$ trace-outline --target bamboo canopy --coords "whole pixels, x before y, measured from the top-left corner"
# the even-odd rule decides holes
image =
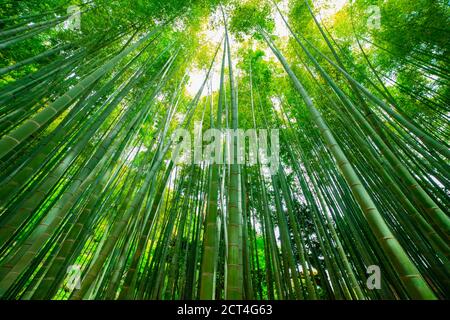
[[[0,4],[0,299],[329,299],[333,300],[400,299],[450,299],[449,237],[450,233],[450,133],[449,10],[444,2],[389,0],[372,7],[365,1],[254,0],[78,1],[49,0],[16,2],[7,0]],[[241,157],[239,144],[248,141],[235,135],[223,140],[205,133],[241,130],[258,139],[252,154]],[[207,148],[214,140],[218,149]]]

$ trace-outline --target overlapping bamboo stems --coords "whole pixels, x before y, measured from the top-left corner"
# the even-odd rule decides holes
[[[133,200],[137,204],[146,192],[150,185],[151,178],[161,164],[161,162],[172,144],[171,139],[169,141],[161,150],[159,150],[151,166],[151,168],[146,175],[143,186],[138,191]],[[95,271],[100,270],[101,267],[106,258],[106,254],[112,250],[115,242],[114,238],[110,238],[113,240],[105,242],[105,248],[102,248],[102,251],[107,252],[104,254],[100,254],[98,259],[93,266],[91,266],[87,276],[88,277],[95,278]],[[191,119],[201,93],[206,82],[206,79],[196,96],[192,101],[184,120],[182,122],[184,126],[188,125]],[[110,234],[109,238],[113,235],[117,236],[125,226],[124,222],[127,220],[123,218],[129,216],[132,212],[134,208],[131,205],[125,212],[123,217],[115,224],[113,229]],[[81,298],[86,294],[89,288],[89,280],[87,285],[79,291],[75,292],[73,298]],[[211,65],[207,75],[211,72],[212,63]],[[116,229],[120,230],[118,233]]]
[[[52,156],[55,152],[54,148],[60,140],[56,138],[64,136],[65,133],[76,132],[74,140],[83,133],[87,129],[93,133],[97,129],[132,88],[132,86],[138,79],[140,74],[136,73],[127,84],[118,91],[116,96],[112,96],[99,108],[100,116],[95,116],[81,125],[80,130],[72,130],[71,121],[67,121],[66,126],[60,126],[55,130],[55,134],[48,137],[43,149],[37,148],[35,156],[32,161],[27,163],[19,172],[15,172],[15,174],[1,190],[5,196],[5,202],[7,203],[10,197],[14,196],[14,192],[19,190],[19,187],[23,187],[22,183],[31,177],[35,176],[38,170],[42,170],[42,165],[46,162],[42,161],[46,158],[52,159]],[[76,142],[77,149],[71,151],[74,158],[86,145],[90,136],[84,135],[84,140],[80,140]],[[111,87],[117,78],[122,75],[128,65],[102,89],[106,90]],[[99,95],[95,95],[87,99],[87,107],[105,91],[100,90]],[[83,113],[77,115],[82,118]],[[102,109],[103,106],[107,106],[107,108]]]
[[[287,62],[268,37],[263,30],[259,30],[268,44],[281,63],[304,100],[312,116],[313,120],[318,127],[330,150],[336,159],[337,163],[362,209],[374,233],[376,234],[381,246],[385,249],[391,261],[399,273],[403,283],[413,298],[435,298],[434,294],[429,288],[426,283],[391,232],[378,211],[370,196],[361,183],[353,168],[348,161],[319,112],[314,106],[309,96],[299,81],[290,68]]]
[[[22,142],[35,132],[39,130],[43,127],[58,114],[67,107],[94,82],[110,70],[127,55],[155,35],[159,29],[157,27],[156,29],[144,36],[138,41],[121,52],[81,81],[75,86],[54,102],[38,113],[31,118],[27,120],[6,135],[0,139],[0,148],[1,146],[0,158],[2,158],[10,152]]]
[[[445,243],[436,233],[424,219],[413,205],[409,201],[388,173],[380,164],[378,160],[374,155],[375,153],[369,150],[368,144],[359,137],[362,133],[358,133],[353,136],[359,140],[359,146],[362,150],[366,150],[366,153],[370,151],[369,157],[374,165],[377,165],[377,169],[383,178],[385,178],[391,188],[400,198],[410,212],[414,220],[419,223],[424,235],[431,240],[434,247],[441,256],[441,260],[446,261],[445,255],[448,251],[448,247]],[[345,116],[340,117],[346,124],[350,130],[354,131],[354,124],[358,127],[357,120],[353,123],[347,121],[352,118],[352,114],[348,114]],[[327,96],[328,101],[337,108],[340,108],[331,98]],[[408,230],[413,234],[415,233],[414,227]],[[313,76],[307,65],[305,65],[311,76]],[[403,219],[404,223],[408,224],[407,220]],[[320,87],[320,83],[316,81],[316,84]],[[346,113],[345,108],[342,112]],[[342,113],[338,113],[338,115],[342,115]],[[418,239],[419,243],[422,240]]]
[[[122,99],[123,99],[127,92],[132,88],[129,86],[139,79],[133,76],[132,81],[128,82],[126,86],[122,90],[121,94],[117,95],[108,105],[103,111],[100,115],[100,117],[92,118],[92,122],[97,125],[93,125],[90,129],[92,135],[94,133]],[[65,167],[67,167],[86,144],[90,138],[90,135],[84,135],[82,140],[81,140],[76,144],[76,148],[72,148],[72,155],[68,159],[70,160],[65,159],[60,165],[59,171],[61,175],[65,170]],[[49,188],[54,183],[55,179],[60,179],[58,175],[52,174],[53,178],[45,180],[45,184],[39,186],[38,190],[45,190]],[[38,197],[42,197],[45,193],[43,194],[36,194],[31,196],[27,201],[31,203],[38,203],[35,198]],[[114,130],[110,134],[110,142],[114,137]],[[22,216],[15,215],[15,220],[19,219]],[[22,219],[26,217],[26,211],[22,217]],[[103,142],[103,145],[108,145],[108,142]],[[15,225],[9,221],[8,225]],[[121,127],[117,127],[116,132]],[[14,224],[18,227],[18,223]],[[99,150],[98,153],[103,151]],[[27,169],[31,169],[28,166]],[[24,207],[23,203],[21,207]]]
[[[48,226],[50,230],[54,229],[60,222],[63,216],[58,217],[58,214],[64,214],[66,210],[72,206],[72,200],[67,199],[59,203],[65,204],[63,208],[54,207],[47,216],[45,222],[33,231],[36,236],[28,238],[29,244],[25,243],[25,245],[21,247],[21,253],[26,248],[31,246],[31,248],[24,257],[22,257],[20,261],[30,261],[29,257],[33,257],[36,251],[45,240],[47,236],[45,232]],[[96,152],[86,165],[81,172],[81,176],[79,176],[79,180],[75,180],[75,184],[71,184],[73,189],[70,193],[66,193],[64,196],[76,199],[76,190],[79,194],[84,190],[80,185],[82,181],[86,185],[91,182],[87,177],[94,177],[96,172],[92,170],[98,163],[98,161],[108,148],[106,147],[110,144],[121,129],[123,124],[127,123],[126,121],[121,121],[117,127],[109,133],[109,137],[102,141],[102,145],[98,148]],[[137,117],[135,116],[134,121],[128,122],[128,127],[129,128],[136,124]],[[114,150],[114,148],[110,148],[106,154],[107,156],[103,158],[108,159],[108,154],[111,154]],[[16,262],[15,269],[20,266],[23,267],[22,263]],[[117,100],[116,103],[112,103],[110,106],[114,108],[118,102]],[[134,109],[130,108],[128,112],[131,116],[131,113]],[[141,117],[143,113],[142,111],[136,115]],[[124,115],[124,119],[129,118],[130,120],[130,116]],[[174,59],[170,59],[168,65],[169,68],[170,62]],[[156,95],[158,90],[153,94]],[[141,118],[145,120],[145,116]],[[125,129],[126,132],[130,129]],[[163,74],[163,79],[165,79]]]
[[[303,298],[306,296],[306,291],[309,299],[316,299],[315,293],[310,276],[309,268],[308,268],[304,251],[304,243],[303,243],[297,221],[294,216],[294,211],[293,200],[286,182],[284,171],[280,165],[277,174],[272,176],[272,185],[274,186],[275,202],[277,210],[280,229],[281,234],[283,235],[282,242],[288,250],[286,254],[289,258],[289,263],[291,266],[291,273],[294,279],[294,289],[296,290],[298,297]],[[291,230],[293,234],[296,247],[298,251],[303,274],[306,280],[307,291],[305,289],[302,281],[300,281],[299,274],[296,265],[295,258],[291,255],[292,250],[287,221],[285,217],[285,213],[281,206],[281,197],[277,196],[281,193],[284,199],[283,199],[287,209]],[[266,117],[264,115],[264,127],[270,127]],[[301,287],[301,291],[299,291],[299,284]]]
[[[348,119],[345,117],[343,117],[343,119]],[[414,234],[414,230],[413,229],[412,234]],[[330,100],[328,101],[332,102],[334,101]],[[405,243],[408,245],[409,245],[409,243]],[[419,239],[419,241],[420,241],[420,240]]]
[[[211,166],[209,181],[208,202],[205,220],[205,229],[203,237],[203,246],[201,272],[199,299],[214,299],[216,291],[216,275],[220,235],[220,221],[218,215],[218,203],[220,177],[219,177],[221,166],[216,161],[216,159],[223,159],[223,154],[214,155]],[[223,111],[225,64],[226,52],[227,48],[225,39],[224,43],[222,60],[220,78],[220,82],[217,112],[217,125],[214,125],[214,121],[211,119],[211,128],[221,130],[222,126]],[[217,141],[213,143],[222,143]],[[212,110],[211,108],[211,116],[212,118]]]
[[[338,87],[324,69],[323,69],[297,36],[292,30],[282,14],[278,11],[296,41],[314,64],[320,73],[334,90],[344,105],[350,109],[355,117],[357,117],[359,123],[363,124],[365,129],[375,141],[394,169],[399,170],[401,174],[400,178],[408,188],[415,195],[414,200],[419,200],[419,205],[423,206],[426,212],[433,220],[436,224],[434,229],[442,228],[447,236],[448,233],[450,221],[439,207],[428,195],[421,187],[414,178],[377,133],[355,108],[353,104]],[[383,102],[374,96],[358,83],[341,68],[334,63],[314,47],[310,42],[305,39],[321,56],[341,71],[344,75],[353,85],[358,87],[361,91],[377,100],[384,105],[384,108],[389,108]]]
[[[241,169],[238,163],[238,144],[237,137],[233,136],[230,142],[232,161],[230,167],[230,182],[227,193],[228,199],[227,208],[228,212],[227,217],[227,232],[228,238],[226,262],[227,266],[226,291],[226,299],[242,299],[243,295],[243,290],[242,286],[243,280],[243,266],[242,243],[242,216]],[[231,130],[238,130],[238,103],[236,93],[236,87],[233,72],[233,68],[226,18],[222,10],[225,29],[225,34],[227,50],[230,88],[231,118]]]

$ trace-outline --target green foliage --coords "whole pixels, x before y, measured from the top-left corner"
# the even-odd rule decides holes
[[[121,0],[64,1],[60,0],[3,1],[0,8],[0,153],[0,299],[184,299],[241,297],[247,299],[373,299],[448,298],[448,217],[450,181],[448,161],[450,81],[448,52],[449,10],[444,1],[370,0],[347,1],[337,12],[329,13],[336,1],[287,0],[280,16],[273,1],[169,0],[165,1]],[[225,129],[279,129],[280,162],[276,172],[270,172],[267,165],[191,163],[173,163],[174,131],[182,127],[192,133],[195,121],[202,121],[203,132],[219,125]],[[61,27],[69,4],[81,7],[81,31]],[[366,289],[366,266],[378,265],[383,269],[381,290]],[[83,278],[80,291],[71,287],[66,269],[73,265],[80,266]],[[367,27],[370,4],[381,8],[381,28]],[[198,100],[187,84],[207,82]],[[290,31],[279,37],[281,17],[286,18]],[[227,23],[230,42],[222,41]],[[193,77],[193,69],[210,78]],[[205,140],[191,147],[207,146]]]
[[[260,39],[260,35],[257,31],[258,26],[272,32],[274,26],[274,21],[271,15],[272,14],[272,10],[268,3],[262,3],[256,0],[251,1],[245,1],[244,3],[238,2],[232,12],[232,18],[230,22],[230,31],[237,36],[238,39],[241,39],[245,36],[255,37],[256,39]]]

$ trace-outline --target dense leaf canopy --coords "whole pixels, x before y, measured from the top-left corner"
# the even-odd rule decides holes
[[[0,5],[0,293],[1,299],[449,299],[450,293],[449,235],[450,181],[450,86],[449,57],[450,13],[447,1],[425,0],[285,1],[230,0],[3,0]],[[193,158],[180,162],[174,160],[188,140],[178,137],[177,132],[204,133],[213,128],[278,132],[279,151],[275,140],[267,138],[269,155],[259,157],[257,163],[238,162],[238,137],[224,141],[213,155],[231,161],[223,163]],[[191,140],[186,149],[205,150],[211,140]],[[276,154],[280,157],[275,166],[263,161]]]

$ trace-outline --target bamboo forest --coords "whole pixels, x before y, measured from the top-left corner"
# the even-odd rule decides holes
[[[450,300],[450,4],[444,0],[0,0],[0,300]]]

